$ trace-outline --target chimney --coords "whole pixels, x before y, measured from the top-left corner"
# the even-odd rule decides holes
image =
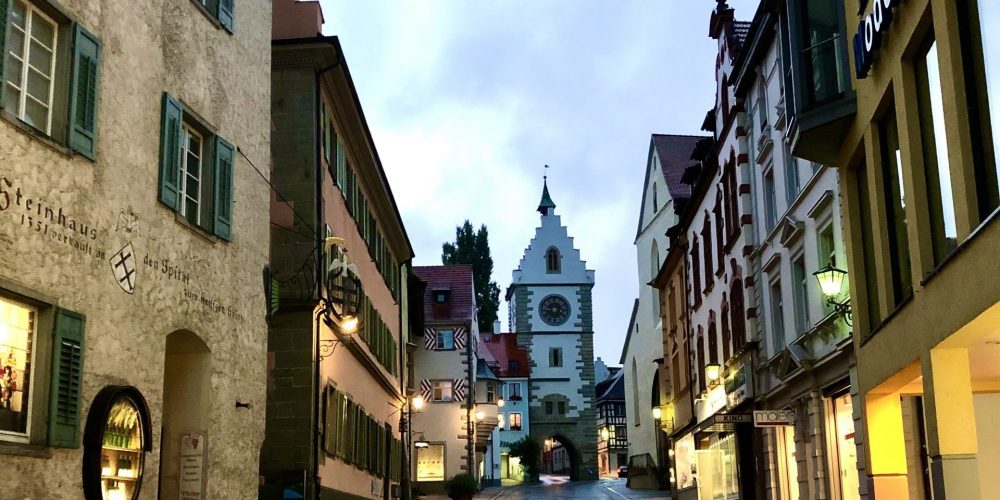
[[[501,324],[500,320],[496,320],[493,325],[493,332],[498,334],[501,333]]]
[[[321,5],[318,1],[308,0],[273,0],[272,40],[308,38],[313,38],[321,34],[324,21]]]

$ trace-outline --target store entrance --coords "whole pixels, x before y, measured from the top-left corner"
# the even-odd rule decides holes
[[[180,498],[181,489],[204,489],[204,484],[180,484],[180,469],[183,447],[188,455],[192,448],[204,450],[207,446],[209,423],[209,409],[213,399],[211,392],[211,351],[199,336],[189,331],[177,331],[167,337],[165,352],[159,486],[159,498],[164,499]],[[201,474],[202,483],[206,476]],[[203,464],[208,462],[203,458]]]

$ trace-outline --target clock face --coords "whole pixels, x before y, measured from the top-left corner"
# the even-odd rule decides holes
[[[540,308],[540,316],[546,323],[552,326],[559,326],[566,322],[569,318],[570,308],[569,304],[565,298],[557,295],[553,295],[545,298],[541,303]]]

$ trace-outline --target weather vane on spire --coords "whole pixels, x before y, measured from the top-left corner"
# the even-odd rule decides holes
[[[547,173],[549,168],[550,168],[548,164],[544,165],[544,171],[543,180],[547,181]]]
[[[556,206],[549,194],[547,186],[547,173],[549,168],[548,164],[544,165],[543,186],[543,190],[542,199],[537,210],[544,215],[551,215]]]

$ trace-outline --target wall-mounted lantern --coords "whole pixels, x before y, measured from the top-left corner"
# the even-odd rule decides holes
[[[843,316],[846,322],[850,325],[852,320],[852,313],[849,296],[846,300],[839,300],[842,294],[843,284],[847,276],[848,272],[830,265],[828,265],[812,274],[817,278],[822,294],[826,299],[828,304],[833,307],[835,312]]]
[[[706,365],[705,372],[705,376],[709,386],[713,386],[718,383],[721,376],[721,366],[715,362],[710,364]]]

